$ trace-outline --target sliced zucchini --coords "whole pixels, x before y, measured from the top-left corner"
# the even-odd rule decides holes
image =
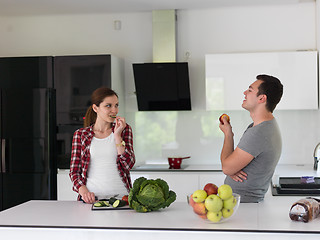
[[[112,196],[109,200],[109,202],[112,206],[113,204],[117,199],[113,197]]]
[[[93,206],[98,207],[102,207],[107,206],[107,207],[111,205],[106,201],[99,201],[93,204],[95,205]]]
[[[98,202],[94,203],[94,206],[97,207],[102,207],[103,205],[103,203],[101,202]]]
[[[117,199],[118,200],[114,201],[115,202],[111,205],[115,208],[120,207],[122,207],[126,205],[126,201]]]

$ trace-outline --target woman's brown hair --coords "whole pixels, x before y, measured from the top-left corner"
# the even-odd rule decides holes
[[[92,105],[94,104],[97,106],[99,106],[102,101],[107,97],[114,96],[114,95],[118,97],[117,93],[111,89],[107,87],[100,87],[93,92],[91,96],[91,104],[89,108],[87,110],[84,121],[84,127],[87,127],[95,123],[97,116],[96,112],[93,110]]]

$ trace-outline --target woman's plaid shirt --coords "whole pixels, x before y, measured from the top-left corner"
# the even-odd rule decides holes
[[[93,129],[93,125],[85,128],[81,128],[76,131],[75,132],[73,137],[70,167],[70,171],[69,175],[73,184],[73,190],[77,192],[81,186],[86,185],[88,168],[90,161],[90,146],[92,139],[94,135]],[[131,183],[130,172],[135,163],[135,157],[133,147],[133,136],[131,127],[127,124],[125,128],[122,133],[122,138],[125,142],[125,150],[123,154],[117,156],[116,162],[119,174],[126,187],[129,193],[131,187],[132,187]],[[112,131],[114,132],[114,125],[113,123]]]

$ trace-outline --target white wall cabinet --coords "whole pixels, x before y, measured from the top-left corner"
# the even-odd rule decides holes
[[[260,74],[265,74],[272,75],[280,79],[284,87],[283,96],[276,109],[289,110],[318,109],[318,55],[317,51],[295,51],[291,52],[273,52],[251,53],[208,54],[205,58],[206,76],[206,110],[242,110],[241,104],[244,99],[244,92],[250,84],[256,80],[256,76]]]

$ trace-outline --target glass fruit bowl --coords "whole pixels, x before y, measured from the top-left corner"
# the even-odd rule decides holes
[[[220,223],[225,222],[232,218],[235,215],[240,204],[240,195],[233,192],[232,197],[225,200],[223,200],[217,195],[214,196],[210,195],[202,202],[194,202],[193,197],[192,199],[192,194],[187,196],[188,205],[192,207],[194,213],[199,217],[211,223]]]

